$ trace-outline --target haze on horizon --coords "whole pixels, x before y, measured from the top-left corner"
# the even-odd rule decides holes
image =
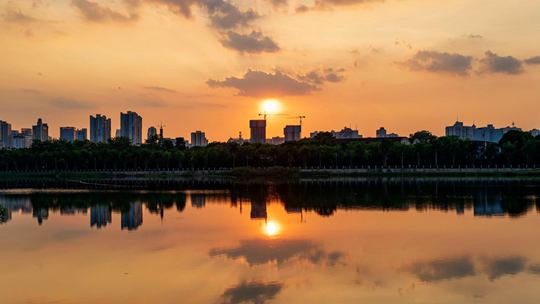
[[[0,119],[10,122],[14,129],[31,126],[40,116],[49,124],[52,135],[57,137],[59,126],[88,127],[88,115],[99,113],[112,117],[114,130],[119,126],[119,111],[134,110],[143,116],[144,128],[164,122],[167,136],[186,136],[193,130],[204,130],[210,140],[224,140],[241,132],[248,134],[248,120],[256,118],[262,100],[277,99],[283,105],[282,114],[306,115],[304,136],[310,131],[339,129],[346,125],[357,127],[364,136],[371,136],[380,125],[404,136],[424,128],[442,136],[444,126],[453,123],[457,116],[468,124],[505,126],[513,123],[526,130],[540,127],[540,40],[540,0],[468,0],[229,0],[0,0]],[[281,135],[284,125],[298,122],[281,115],[269,120],[269,136]]]

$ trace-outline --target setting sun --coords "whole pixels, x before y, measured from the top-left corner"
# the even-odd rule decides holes
[[[279,234],[281,230],[281,227],[279,223],[272,221],[268,221],[265,225],[263,229],[264,233],[268,236],[271,237],[275,236]]]
[[[282,105],[280,101],[276,99],[267,99],[262,101],[260,108],[263,113],[270,114],[276,114],[280,112],[282,108]]]

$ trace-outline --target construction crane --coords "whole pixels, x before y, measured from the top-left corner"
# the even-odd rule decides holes
[[[306,116],[301,115],[299,116],[294,116],[289,118],[292,119],[299,119],[300,126],[302,126],[302,122],[304,118],[305,120]]]

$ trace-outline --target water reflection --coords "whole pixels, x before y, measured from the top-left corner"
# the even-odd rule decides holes
[[[32,215],[40,225],[49,218],[49,212],[58,212],[62,215],[87,214],[90,208],[90,226],[100,229],[108,226],[112,221],[111,213],[121,212],[121,228],[130,231],[135,230],[143,224],[143,208],[163,218],[165,210],[175,207],[179,213],[184,211],[188,197],[192,208],[203,209],[209,204],[228,202],[233,207],[243,210],[246,204],[250,207],[249,219],[267,221],[262,230],[268,236],[277,236],[281,228],[278,222],[268,220],[267,205],[273,202],[280,203],[287,214],[299,214],[301,219],[305,212],[314,212],[323,217],[333,216],[337,210],[371,210],[400,211],[415,210],[419,211],[436,210],[445,212],[453,211],[459,216],[471,209],[475,217],[485,217],[504,216],[519,217],[533,210],[540,210],[540,186],[527,184],[515,186],[473,185],[458,186],[450,184],[395,185],[371,185],[348,183],[327,185],[315,184],[236,186],[214,191],[132,192],[102,192],[80,191],[71,193],[63,192],[59,193],[34,191],[19,193],[11,191],[0,192],[0,224],[11,221],[13,211]]]
[[[94,303],[304,303],[539,303],[540,293],[536,287],[540,282],[540,238],[537,232],[540,222],[539,204],[540,186],[533,184],[371,183],[303,183],[299,184],[231,185],[209,189],[179,189],[168,191],[74,191],[12,190],[0,192],[0,270],[0,293],[5,295],[1,303]]]

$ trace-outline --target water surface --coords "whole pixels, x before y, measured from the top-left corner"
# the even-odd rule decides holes
[[[540,221],[540,186],[535,184],[424,182],[394,183],[311,183],[272,185],[238,185],[185,187],[164,191],[125,191],[10,189],[0,190],[0,291],[3,303],[510,303],[538,303],[540,299]]]

